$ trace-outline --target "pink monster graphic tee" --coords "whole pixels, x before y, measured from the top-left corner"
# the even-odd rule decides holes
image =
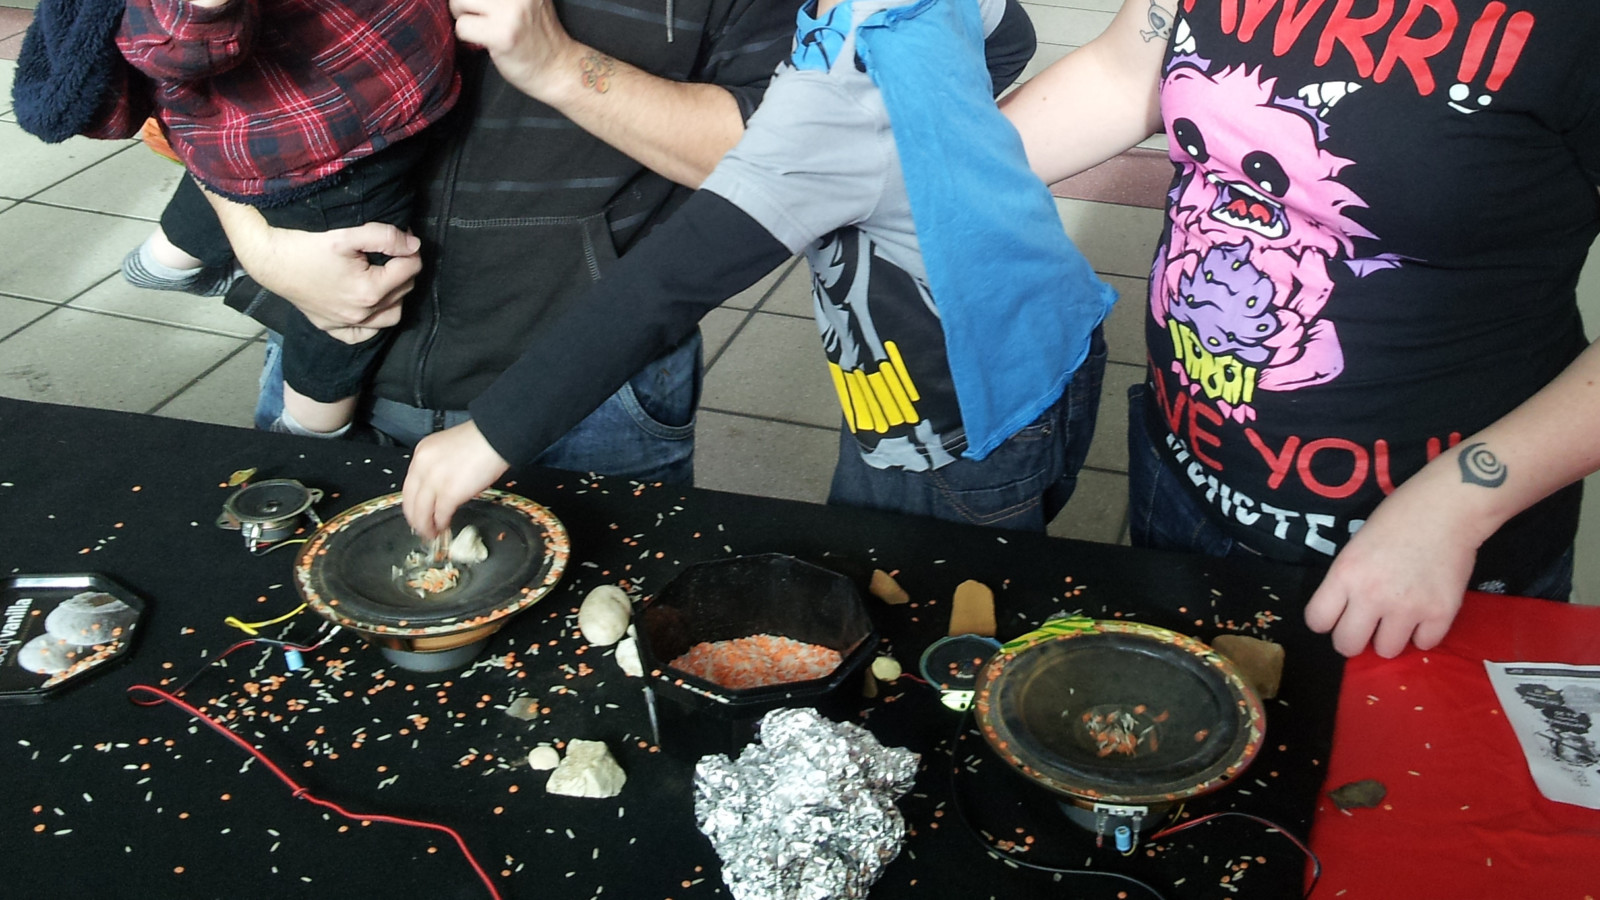
[[[1600,221],[1600,5],[1553,0],[1503,3],[1441,0],[1182,0],[1162,81],[1162,106],[1175,174],[1168,201],[1165,236],[1153,262],[1147,329],[1150,362],[1146,426],[1170,468],[1241,542],[1272,557],[1293,561],[1331,558],[1382,498],[1434,456],[1508,412],[1555,376],[1587,345],[1575,303],[1575,283]],[[1577,489],[1558,494],[1508,524],[1480,553],[1480,576],[1512,579],[1551,563],[1576,532]]]

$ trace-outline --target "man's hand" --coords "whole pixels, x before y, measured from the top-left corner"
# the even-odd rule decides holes
[[[1475,560],[1478,541],[1423,492],[1408,485],[1384,500],[1336,557],[1328,573],[1304,610],[1307,623],[1314,632],[1331,632],[1335,649],[1348,658],[1363,653],[1369,642],[1381,657],[1399,656],[1409,642],[1424,651],[1442,641],[1459,610]]]
[[[489,487],[509,469],[509,463],[498,454],[482,436],[476,425],[470,421],[427,437],[416,445],[403,486],[403,512],[412,529],[424,539],[431,539],[448,527],[455,512],[461,505]]]
[[[450,9],[456,20],[456,34],[461,41],[484,47],[505,80],[535,99],[548,101],[558,72],[581,49],[561,25],[550,0],[450,0]]]
[[[421,266],[419,239],[393,226],[377,223],[319,233],[273,228],[262,223],[264,229],[244,246],[234,240],[236,255],[247,272],[265,287],[295,304],[313,324],[352,344],[400,321],[402,300],[411,289]],[[369,263],[367,253],[378,253],[391,257],[384,265]]]
[[[311,322],[341,340],[354,344],[372,335],[375,329],[396,325],[400,320],[402,299],[409,292],[422,266],[419,239],[393,226],[376,223],[318,233],[271,227],[255,208],[206,193],[243,268],[264,287],[295,304]],[[366,254],[376,253],[391,257],[385,265],[371,265]]]

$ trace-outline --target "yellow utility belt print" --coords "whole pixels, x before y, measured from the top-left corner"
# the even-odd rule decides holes
[[[921,398],[895,343],[891,341],[884,344],[889,359],[879,361],[878,371],[869,373],[863,369],[844,370],[836,363],[830,362],[829,367],[847,424],[852,433],[864,430],[885,433],[892,427],[919,422],[921,417],[913,404]]]

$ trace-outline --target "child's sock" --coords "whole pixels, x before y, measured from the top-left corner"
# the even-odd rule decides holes
[[[230,263],[224,266],[182,268],[170,266],[158,260],[152,251],[151,238],[126,255],[122,264],[122,276],[132,286],[155,290],[179,291],[204,296],[224,295],[242,273],[240,268]]]
[[[345,435],[351,428],[350,421],[330,432],[321,432],[313,430],[299,423],[286,408],[272,425],[272,431],[310,437],[329,439],[336,439]]]

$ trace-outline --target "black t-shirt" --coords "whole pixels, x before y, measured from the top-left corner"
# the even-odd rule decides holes
[[[1559,0],[1261,3],[1188,0],[1176,26],[1162,82],[1162,106],[1176,171],[1163,240],[1154,259],[1147,330],[1153,402],[1146,423],[1171,466],[1243,543],[1272,557],[1293,560],[1330,558],[1384,496],[1438,453],[1501,417],[1557,375],[1586,345],[1575,301],[1575,284],[1600,222],[1600,5]],[[1474,583],[1496,579],[1513,585],[1564,551],[1576,530],[1576,488],[1514,519],[1483,549]]]

